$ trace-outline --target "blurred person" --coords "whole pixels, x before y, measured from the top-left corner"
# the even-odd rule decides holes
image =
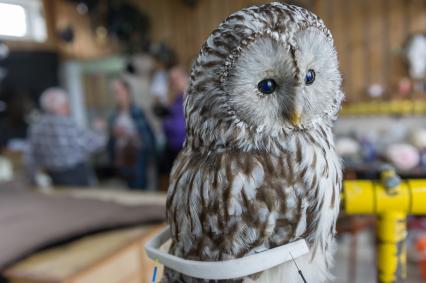
[[[96,129],[92,131],[84,129],[77,125],[70,115],[70,109],[67,94],[61,89],[56,87],[45,90],[40,97],[40,104],[44,113],[33,122],[30,126],[29,132],[30,154],[32,160],[33,166],[40,167],[49,175],[54,185],[61,186],[88,186],[92,184],[94,180],[94,175],[92,169],[88,163],[90,155],[103,148],[106,144],[106,136],[102,131],[103,125],[98,121],[95,125]]]
[[[154,60],[154,67],[152,79],[150,89],[151,94],[154,98],[154,111],[160,113],[165,109],[162,107],[167,106],[168,101],[169,85],[169,77],[168,73],[171,68],[176,65],[177,60],[176,55],[173,49],[162,43],[157,44],[153,44],[151,52],[153,56]]]
[[[120,176],[126,180],[129,188],[138,189],[146,189],[148,186],[148,168],[155,158],[155,138],[152,130],[141,108],[137,107],[133,101],[130,86],[126,80],[118,80],[113,82],[112,86],[117,107],[110,120],[110,132],[109,149],[112,161],[118,170]]]
[[[157,61],[156,59],[154,68],[155,70],[152,79],[150,87],[150,92],[154,99],[154,103],[156,104],[163,105],[167,104],[168,86],[169,82],[167,81],[169,80],[167,71],[163,64],[158,59]]]
[[[163,117],[163,128],[166,138],[165,163],[166,170],[170,171],[171,168],[175,159],[182,148],[185,138],[186,133],[185,131],[184,102],[184,97],[188,84],[188,76],[184,69],[180,67],[174,67],[169,71],[170,85],[169,105],[166,113]]]
[[[126,71],[123,75],[122,79],[129,83],[132,90],[134,103],[138,105],[143,111],[147,120],[153,131],[155,136],[157,150],[161,150],[165,143],[165,139],[162,127],[162,121],[153,111],[155,105],[157,101],[150,91],[151,81],[151,72],[153,67],[154,61],[152,57],[146,54],[142,55],[135,55],[130,57],[126,67]]]

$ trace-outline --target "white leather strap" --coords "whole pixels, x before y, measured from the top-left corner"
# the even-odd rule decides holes
[[[221,261],[201,261],[187,260],[164,252],[158,249],[170,238],[171,234],[169,227],[167,227],[146,243],[145,248],[148,255],[151,259],[156,259],[167,267],[181,273],[192,277],[211,280],[217,280],[241,278],[258,272],[266,270],[288,261],[292,260],[291,255],[296,259],[299,257],[309,253],[309,249],[304,238],[272,249],[259,252],[240,258]]]

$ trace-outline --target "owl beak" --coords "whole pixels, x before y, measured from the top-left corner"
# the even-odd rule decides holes
[[[301,113],[297,111],[296,111],[292,113],[291,120],[292,125],[296,127],[300,126],[301,120]]]

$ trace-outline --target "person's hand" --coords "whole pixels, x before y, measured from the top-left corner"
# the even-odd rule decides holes
[[[95,118],[93,121],[92,126],[95,130],[104,131],[106,128],[106,123],[103,119],[99,118]]]
[[[113,135],[116,137],[122,137],[126,136],[126,132],[125,129],[124,129],[121,127],[114,127],[113,131]]]

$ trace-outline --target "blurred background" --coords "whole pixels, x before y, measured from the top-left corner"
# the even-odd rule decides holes
[[[3,282],[149,282],[153,265],[143,252],[142,244],[164,224],[164,204],[170,170],[185,138],[183,103],[190,67],[201,46],[212,30],[232,12],[264,1],[232,0],[0,0],[0,269]],[[321,17],[332,32],[339,57],[346,100],[335,128],[336,147],[344,162],[346,180],[365,179],[378,180],[383,163],[391,164],[403,179],[426,179],[426,0],[295,0],[285,2],[309,9]],[[375,282],[377,273],[375,266],[375,216],[347,216],[343,212],[337,227],[339,231],[335,282]],[[409,217],[408,222],[408,282],[426,282],[426,221],[421,217]]]

